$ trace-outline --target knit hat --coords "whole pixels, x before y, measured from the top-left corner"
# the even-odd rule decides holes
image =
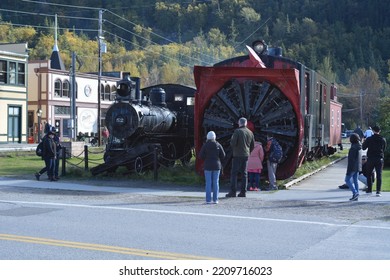
[[[216,135],[214,131],[209,131],[207,135],[207,140],[215,140],[216,139]]]

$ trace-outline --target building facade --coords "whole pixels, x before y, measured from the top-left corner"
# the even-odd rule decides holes
[[[102,75],[100,78],[100,103],[98,99],[99,92],[98,83],[98,74],[76,73],[74,76],[75,82],[73,83],[69,71],[53,68],[53,60],[44,60],[42,61],[30,61],[28,65],[28,113],[31,117],[28,124],[30,135],[36,143],[44,136],[44,130],[46,123],[57,128],[62,141],[69,141],[82,134],[90,137],[98,134],[98,119],[99,115],[98,110],[100,110],[100,127],[104,127],[104,121],[106,112],[115,99],[116,83],[120,78],[120,73],[115,73],[111,76]],[[73,105],[73,95],[72,84],[75,85],[75,100]]]
[[[21,44],[0,44],[0,118],[1,122],[0,127],[0,143],[26,143],[28,140],[29,131],[28,130],[28,108],[27,104],[28,100],[27,79],[28,71],[28,47],[26,42]]]

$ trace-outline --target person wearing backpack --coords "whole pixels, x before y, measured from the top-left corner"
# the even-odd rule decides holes
[[[276,174],[277,166],[281,159],[283,155],[283,152],[281,147],[277,140],[274,138],[272,134],[268,134],[267,137],[267,143],[265,148],[267,157],[267,167],[268,173],[269,185],[266,189],[267,191],[272,190],[278,190],[278,188],[276,182]]]
[[[57,153],[56,152],[56,144],[54,140],[54,132],[50,129],[47,133],[42,140],[43,144],[42,154],[42,158],[45,162],[45,167],[40,170],[39,172],[35,173],[35,176],[38,181],[40,180],[40,176],[45,172],[47,172],[50,181],[57,181],[54,176],[55,162]]]

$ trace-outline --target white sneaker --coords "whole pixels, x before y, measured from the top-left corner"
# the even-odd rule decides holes
[[[376,193],[377,198],[378,197],[381,197],[381,194],[380,193]]]

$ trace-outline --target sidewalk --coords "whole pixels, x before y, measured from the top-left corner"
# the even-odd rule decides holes
[[[35,151],[36,148],[38,144],[36,143],[31,144],[21,143],[8,143],[4,144],[0,144],[0,152],[5,151]]]
[[[343,184],[347,165],[347,159],[345,158],[322,169],[292,181],[286,184],[286,190],[273,191],[269,192],[264,191],[258,192],[247,192],[247,198],[258,198],[262,200],[293,200],[316,201],[341,202],[348,201],[352,194],[348,189],[339,189],[338,186]],[[31,180],[20,180],[4,177],[0,177],[0,186],[8,186],[28,188],[46,189],[71,190],[97,192],[120,193],[127,193],[148,194],[170,196],[181,196],[204,197],[203,187],[174,186],[174,188],[157,183],[150,182],[150,185],[146,187],[136,187],[125,183],[120,186],[111,186],[103,181],[99,181],[99,186],[96,186],[96,182],[80,181],[79,183],[63,181],[59,181],[54,183],[44,180],[37,182],[32,174]],[[374,196],[368,195],[362,191],[360,193],[359,202],[367,202],[390,203],[390,192],[383,192],[381,197],[375,197],[375,183],[373,189]],[[0,151],[35,151],[36,144],[27,144],[12,143],[8,144],[0,144]],[[220,198],[225,197],[226,189],[221,188],[220,193]]]
[[[301,178],[290,184],[286,190],[273,191],[247,192],[247,198],[254,199],[259,199],[267,201],[286,200],[316,201],[339,202],[347,202],[352,195],[351,191],[343,189],[339,189],[338,186],[343,184],[346,170],[347,160],[343,159],[317,172],[316,172],[305,178]],[[124,182],[115,186],[111,186],[103,181],[81,181],[77,183],[64,181],[50,182],[46,180],[36,181],[33,175],[31,175],[31,180],[23,180],[4,177],[0,177],[0,187],[4,186],[28,188],[45,189],[71,190],[93,192],[122,193],[131,193],[167,196],[205,197],[202,185],[198,187],[178,186],[174,187],[157,183],[150,182],[148,186],[139,187],[130,185],[132,182]],[[358,203],[390,203],[390,192],[383,192],[381,197],[375,197],[375,184],[374,186],[374,196],[365,194],[367,193],[361,191]],[[225,197],[226,189],[222,189],[220,193],[220,198]]]

